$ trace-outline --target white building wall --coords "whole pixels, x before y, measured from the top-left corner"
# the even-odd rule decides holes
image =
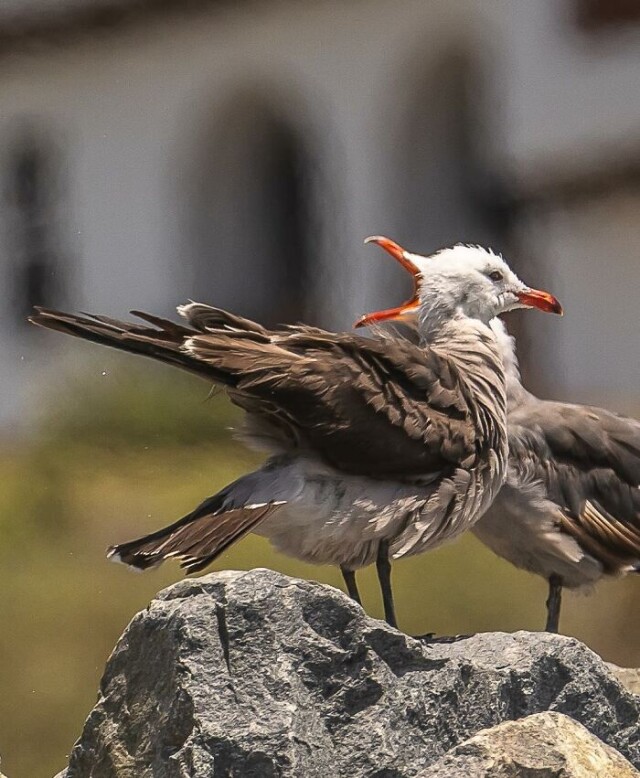
[[[501,79],[502,129],[502,153],[518,175],[532,184],[580,173],[584,167],[604,167],[611,161],[626,156],[637,157],[640,141],[640,26],[629,27],[620,31],[603,31],[599,34],[587,34],[575,24],[578,2],[574,0],[537,0],[522,2],[511,3],[511,14],[495,16],[503,25],[501,41],[504,46],[503,61],[506,68]]]
[[[122,31],[4,59],[0,71],[0,146],[10,139],[17,117],[33,117],[58,134],[69,162],[69,250],[76,259],[73,307],[120,315],[133,307],[166,312],[186,297],[197,297],[184,229],[190,205],[187,196],[198,131],[240,91],[258,87],[295,113],[303,107],[302,125],[308,126],[319,143],[324,175],[332,182],[331,201],[324,204],[334,233],[322,239],[317,297],[327,302],[322,323],[343,328],[400,282],[388,264],[360,243],[368,233],[388,233],[402,240],[403,182],[396,167],[394,149],[402,141],[403,123],[410,122],[412,102],[421,100],[418,86],[431,67],[454,46],[468,51],[480,65],[487,92],[478,110],[478,147],[494,168],[527,185],[548,168],[554,176],[562,168],[620,151],[640,136],[640,100],[628,99],[640,81],[637,40],[603,48],[594,62],[585,40],[562,17],[557,0],[516,3],[506,0],[479,3],[468,0],[371,0],[357,3],[272,3],[211,10],[166,21],[160,18]],[[10,368],[0,374],[0,421],[17,418],[48,361],[74,358],[76,344],[12,327],[6,304],[0,314],[6,322],[0,342]],[[596,242],[576,234],[586,220],[570,213],[563,222],[545,222],[547,247],[542,254],[562,256],[554,283],[562,292],[581,262],[596,262]],[[632,243],[618,237],[620,278],[625,281],[619,310],[628,312],[637,259]],[[592,387],[593,367],[577,358],[560,387]],[[575,351],[577,332],[561,321],[553,359]],[[613,382],[630,378],[622,355],[637,342],[632,340],[609,358],[608,372]],[[616,235],[629,227],[629,217],[620,220],[615,209],[595,215],[614,219],[607,229]],[[430,250],[428,230],[417,229],[415,250]],[[599,325],[592,318],[581,336],[588,342]],[[586,219],[593,233],[601,234],[596,223]]]
[[[564,318],[539,316],[535,326],[528,329],[529,353],[533,356],[527,363],[526,378],[548,397],[610,407],[619,412],[640,416],[640,327],[638,319],[638,301],[640,294],[640,192],[621,192],[602,199],[596,199],[566,207],[558,207],[532,217],[522,230],[521,238],[527,252],[538,259],[540,284],[553,289],[565,307]]]

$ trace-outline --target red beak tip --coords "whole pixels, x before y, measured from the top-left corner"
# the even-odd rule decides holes
[[[518,293],[518,298],[524,305],[532,308],[536,308],[544,312],[557,314],[562,316],[564,314],[562,306],[558,300],[552,295],[547,292],[533,289]]]
[[[556,314],[560,316],[564,316],[564,311],[562,306],[558,300],[554,297],[553,297],[550,305],[548,311],[552,313]]]

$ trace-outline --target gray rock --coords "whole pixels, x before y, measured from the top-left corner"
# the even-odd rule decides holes
[[[544,778],[638,778],[640,774],[620,753],[606,745],[574,720],[560,713],[545,712],[531,715],[514,722],[506,722],[481,732],[455,747],[436,763],[419,774],[419,778],[523,778],[527,777]]]
[[[130,623],[108,662],[97,702],[72,753],[66,778],[169,778],[238,776],[243,778],[364,776],[382,778],[414,777],[449,751],[481,730],[547,710],[566,714],[640,766],[640,700],[621,686],[598,656],[574,639],[537,633],[482,634],[450,643],[421,643],[371,619],[339,590],[265,570],[226,572],[180,582],[164,591]]]

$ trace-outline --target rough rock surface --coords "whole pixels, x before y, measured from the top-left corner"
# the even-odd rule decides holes
[[[640,698],[627,691],[611,674],[600,658],[575,639],[536,633],[482,634],[450,643],[424,643],[408,637],[371,618],[338,590],[265,570],[226,572],[183,581],[161,592],[146,610],[136,615],[115,648],[105,670],[99,698],[71,755],[65,778],[169,778],[237,776],[243,778],[365,776],[369,778],[396,778],[415,776],[481,730],[547,710],[565,713],[640,767]]]
[[[418,778],[520,778],[532,776],[539,778],[638,778],[640,773],[616,751],[603,743],[580,724],[562,713],[545,712],[531,715],[513,722],[507,722],[482,731],[455,747],[433,765],[420,773]]]

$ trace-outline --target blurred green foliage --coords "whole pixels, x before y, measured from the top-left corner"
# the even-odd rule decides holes
[[[2,594],[2,623],[0,629],[0,747],[3,771],[13,777],[48,778],[61,768],[95,700],[105,661],[126,624],[161,588],[182,577],[177,566],[169,564],[139,576],[104,559],[105,547],[155,529],[189,511],[195,504],[259,462],[259,458],[234,442],[228,429],[239,417],[223,397],[208,398],[208,386],[189,377],[122,357],[74,371],[48,394],[37,430],[27,441],[7,444],[0,454],[0,583]],[[400,624],[409,633],[457,634],[485,630],[539,629],[543,624],[546,583],[514,569],[496,558],[469,535],[453,545],[393,565]],[[562,630],[580,638],[610,661],[640,666],[640,624],[636,617],[639,580],[628,580],[605,584],[590,598],[566,594]],[[264,567],[341,586],[337,570],[309,566],[275,553],[265,540],[251,535],[236,545],[211,569]],[[368,612],[380,618],[381,608],[373,569],[358,574]]]
[[[143,361],[127,355],[113,354],[98,360],[93,349],[89,359],[80,362],[81,367],[66,372],[55,387],[55,391],[47,395],[40,413],[37,436],[41,444],[49,444],[58,449],[69,445],[130,450],[137,447],[197,445],[219,440],[241,417],[241,413],[228,402],[223,392],[209,389],[206,384],[188,374],[173,370],[148,360]]]

